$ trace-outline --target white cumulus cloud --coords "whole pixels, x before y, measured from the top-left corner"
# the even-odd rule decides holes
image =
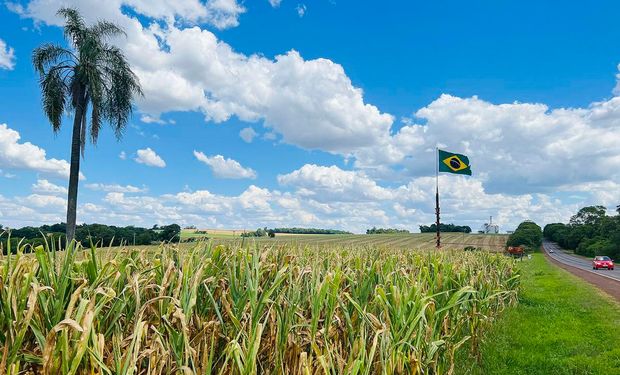
[[[53,195],[31,194],[22,200],[32,207],[38,208],[49,207],[49,206],[53,207],[62,208],[66,206],[66,199]]]
[[[475,97],[465,98],[444,95],[415,113],[416,118],[425,120],[423,124],[413,124],[402,127],[384,148],[369,149],[359,155],[356,165],[360,167],[401,164],[406,166],[411,176],[430,175],[434,172],[435,146],[468,155],[475,175],[481,178],[491,191],[512,192],[552,191],[559,186],[606,180],[620,181],[617,166],[620,162],[620,133],[617,129],[620,124],[620,97],[615,97],[607,101],[591,104],[588,108],[562,109],[551,109],[543,104],[518,103],[506,104],[494,104]]]
[[[58,177],[68,178],[69,174],[69,163],[64,160],[52,159],[47,159],[45,150],[29,142],[20,143],[21,136],[17,131],[10,128],[5,124],[0,124],[0,168],[7,169],[13,169],[30,170]]]
[[[140,188],[135,186],[129,185],[110,184],[96,183],[85,184],[85,187],[91,190],[98,191],[111,192],[134,193],[143,193],[148,191],[148,188],[144,187]]]
[[[78,8],[89,19],[103,18],[108,19],[119,19],[120,7],[127,7],[144,16],[157,20],[161,20],[171,24],[178,22],[189,24],[207,23],[219,29],[223,29],[238,26],[239,22],[239,16],[247,10],[235,0],[178,0],[174,1],[160,0],[111,0],[103,2],[92,0],[32,0],[26,5],[8,3],[10,9],[24,17],[28,17],[51,24],[61,25],[62,21],[55,13],[61,6]]]
[[[253,140],[257,135],[256,131],[251,127],[246,127],[240,131],[239,136],[247,143],[251,143]]]
[[[278,176],[278,182],[283,185],[290,186],[297,188],[300,195],[305,196],[310,196],[319,201],[359,201],[370,200],[375,201],[389,199],[393,198],[393,193],[389,190],[381,187],[375,182],[359,171],[345,171],[336,166],[327,167],[310,164],[306,164],[301,168],[288,174]]]
[[[245,121],[263,121],[265,127],[281,135],[284,142],[308,149],[319,149],[338,154],[349,155],[361,148],[373,146],[388,137],[394,117],[380,112],[377,107],[364,102],[362,89],[354,86],[341,65],[324,58],[306,60],[295,50],[285,51],[271,59],[257,54],[247,55],[236,51],[210,31],[196,27],[184,27],[179,23],[167,22],[164,28],[157,23],[143,24],[135,18],[121,12],[120,6],[124,5],[145,16],[167,19],[169,15],[184,18],[193,13],[179,10],[180,5],[170,9],[160,9],[161,2],[124,1],[98,2],[88,0],[64,5],[74,5],[82,10],[87,20],[92,21],[103,17],[117,22],[126,29],[128,37],[117,42],[125,52],[141,82],[145,95],[137,104],[150,121],[157,121],[161,113],[173,111],[202,111],[208,121],[222,122],[234,115]],[[61,4],[60,0],[32,0],[21,14],[44,22],[59,25],[60,21],[53,14]],[[224,9],[236,9],[235,2],[215,1],[211,5]]]
[[[282,141],[307,149],[320,149],[328,152],[349,156],[364,148],[387,142],[394,117],[380,111],[377,107],[364,102],[363,92],[351,82],[341,65],[324,58],[306,60],[295,50],[285,51],[271,59],[258,54],[247,55],[236,51],[210,31],[182,23],[169,21],[171,16],[191,22],[191,1],[183,2],[179,5],[164,7],[163,2],[123,1],[97,2],[93,0],[62,2],[58,0],[33,0],[19,13],[39,21],[59,25],[61,21],[54,14],[60,5],[73,5],[81,9],[88,21],[104,18],[118,22],[127,32],[127,39],[118,40],[140,79],[145,95],[137,105],[150,121],[157,121],[162,113],[173,111],[202,111],[208,121],[222,122],[235,115],[243,121],[262,121],[269,130],[282,136]],[[219,9],[238,9],[235,2],[221,0],[206,3]],[[147,17],[144,25],[137,19],[121,11],[121,5]],[[166,20],[165,27],[156,22],[151,22],[152,18]]]
[[[244,167],[238,162],[232,159],[226,159],[221,155],[207,156],[203,153],[198,151],[194,151],[194,155],[197,159],[210,167],[214,175],[219,178],[230,179],[242,179],[244,178],[255,179],[257,175],[253,169]]]
[[[166,30],[157,30],[157,36],[165,40],[168,50],[161,50],[155,39],[151,49],[139,48],[134,56],[131,52],[127,55],[135,62],[145,93],[144,100],[139,103],[140,109],[154,117],[158,117],[160,113],[171,111],[203,111],[207,120],[222,122],[233,116],[252,122],[262,120],[267,128],[281,135],[284,142],[308,149],[318,149],[339,154],[348,155],[361,148],[372,146],[388,138],[393,119],[391,115],[380,112],[378,108],[364,102],[362,90],[354,86],[341,65],[326,59],[305,60],[298,52],[293,50],[277,56],[273,60],[257,55],[245,55],[234,51],[232,47],[221,41],[211,32],[195,28],[178,29],[173,27]],[[156,39],[152,31],[141,30],[142,38]],[[151,55],[148,63],[144,62],[143,53]],[[133,51],[133,47],[128,44],[127,49]]]
[[[4,40],[0,39],[0,69],[4,69],[11,70],[15,67],[15,60],[14,49],[8,46]]]
[[[148,166],[155,167],[164,168],[166,165],[165,161],[154,151],[150,148],[147,147],[146,149],[141,149],[137,150],[137,157],[133,159],[140,164],[144,164]]]
[[[47,194],[67,194],[67,188],[54,184],[50,182],[46,179],[39,179],[36,183],[32,185],[32,191],[36,193]]]
[[[119,0],[104,2],[72,0],[69,5],[79,6],[90,21],[104,17],[116,21],[127,30],[128,39],[117,41],[127,55],[141,80],[145,94],[138,107],[150,121],[158,121],[160,114],[172,111],[202,111],[208,121],[222,122],[233,116],[249,122],[262,121],[270,138],[277,133],[284,142],[308,149],[317,149],[343,156],[354,161],[354,166],[376,176],[390,177],[395,166],[405,167],[401,177],[431,175],[433,171],[434,147],[438,145],[471,155],[475,175],[481,176],[491,192],[527,186],[542,191],[566,184],[619,179],[606,173],[609,166],[620,160],[618,133],[614,127],[620,123],[620,98],[616,97],[584,108],[552,109],[543,104],[529,103],[494,104],[476,97],[464,98],[444,95],[418,111],[397,132],[393,127],[393,116],[366,102],[362,90],[353,84],[342,66],[328,59],[305,60],[296,50],[285,51],[271,59],[262,55],[241,53],[209,31],[194,25],[204,17],[208,6],[238,16],[242,7],[235,1],[210,1],[186,0],[172,4],[162,1]],[[27,6],[17,10],[23,15],[52,24],[60,24],[54,14],[61,0],[32,0]],[[516,175],[526,183],[511,183]],[[136,19],[132,11],[147,18]]]
[[[185,191],[160,195],[152,195],[132,189],[110,189],[102,200],[80,202],[79,222],[99,222],[118,225],[135,225],[148,226],[175,222],[184,225],[246,229],[261,227],[299,226],[344,229],[360,233],[371,227],[395,227],[417,231],[419,225],[427,225],[434,222],[434,177],[418,177],[401,186],[386,186],[358,171],[346,171],[334,166],[307,165],[279,177],[282,189],[271,189],[252,185],[238,195],[215,194],[207,190]],[[585,192],[590,186],[580,186],[584,199],[571,204],[562,204],[558,197],[547,194],[514,194],[488,193],[479,179],[460,176],[441,175],[439,180],[443,221],[472,226],[475,231],[492,215],[502,230],[514,229],[522,220],[531,219],[541,224],[567,220],[582,206],[598,198],[591,192]],[[63,218],[65,200],[50,194],[37,193],[24,197],[0,198],[0,213],[4,224],[13,226],[54,222]],[[605,188],[614,189],[618,185],[606,185]]]

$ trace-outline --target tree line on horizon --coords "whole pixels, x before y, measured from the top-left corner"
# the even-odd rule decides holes
[[[568,224],[560,223],[554,223],[546,225],[543,231],[544,237],[557,243],[565,249],[574,250],[576,254],[591,257],[598,255],[607,255],[614,259],[620,258],[620,205],[616,209],[617,215],[607,215],[606,207],[598,205],[596,206],[589,206],[581,208],[576,214],[572,216]]]
[[[146,228],[131,226],[122,227],[95,223],[93,224],[83,224],[76,226],[74,240],[81,242],[84,246],[88,246],[92,243],[101,246],[142,245],[148,245],[161,242],[179,241],[181,227],[177,224],[173,224],[161,226],[155,225],[151,228]],[[64,244],[66,237],[66,223],[58,223],[51,225],[43,225],[38,227],[28,226],[16,229],[5,228],[0,224],[0,244],[4,250],[9,249],[7,242],[10,234],[11,242],[10,247],[13,252],[18,243],[29,244],[34,247],[44,244],[46,240]]]
[[[405,229],[387,228],[378,228],[374,227],[366,230],[366,234],[409,234],[410,232],[411,231]]]
[[[242,237],[275,237],[277,233],[288,234],[354,234],[351,232],[332,229],[308,228],[300,228],[296,227],[288,228],[279,228],[269,229],[266,227],[262,228],[259,228],[255,231],[249,231],[241,234]],[[411,232],[405,229],[389,228],[380,228],[374,227],[366,230],[366,234],[410,234]],[[462,226],[451,224],[440,223],[440,228],[441,232],[448,232],[471,233],[472,229],[468,226]],[[436,233],[436,223],[429,226],[420,226],[420,233]]]
[[[456,225],[451,223],[451,224],[440,223],[440,232],[448,232],[469,233],[473,232],[469,226],[462,226]],[[433,233],[437,232],[437,225],[434,223],[428,226],[424,225],[420,225],[419,228],[421,233]]]
[[[340,230],[332,229],[310,228],[304,228],[292,227],[290,228],[276,228],[272,229],[274,233],[293,234],[352,234],[351,232]]]
[[[279,228],[269,229],[266,227],[262,228],[259,228],[255,231],[244,232],[240,235],[243,237],[266,237],[264,236],[275,237],[277,233],[284,234],[347,234],[351,234],[353,233],[341,230],[330,229],[310,228],[300,228],[296,227],[286,228]]]

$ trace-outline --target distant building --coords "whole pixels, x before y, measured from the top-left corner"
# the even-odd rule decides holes
[[[485,224],[485,227],[484,232],[487,234],[498,234],[499,232],[499,226],[495,224]]]
[[[485,223],[483,226],[483,233],[488,234],[499,234],[499,227],[497,224],[493,224],[492,220],[492,216],[491,215],[489,223]]]

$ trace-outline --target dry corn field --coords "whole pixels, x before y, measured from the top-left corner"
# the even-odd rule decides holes
[[[475,356],[483,331],[505,307],[516,302],[520,275],[513,262],[504,256],[487,252],[439,251],[413,251],[366,247],[320,247],[283,245],[241,247],[233,244],[196,243],[191,250],[165,244],[155,251],[84,249],[78,246],[65,252],[48,251],[40,247],[32,254],[0,255],[0,374],[44,373],[49,374],[436,374],[453,372],[456,350],[472,351]]]

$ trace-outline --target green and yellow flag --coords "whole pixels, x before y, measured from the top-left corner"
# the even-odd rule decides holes
[[[446,172],[450,173],[468,175],[472,175],[472,173],[468,157],[464,155],[445,151],[439,149],[438,152],[439,172]]]

